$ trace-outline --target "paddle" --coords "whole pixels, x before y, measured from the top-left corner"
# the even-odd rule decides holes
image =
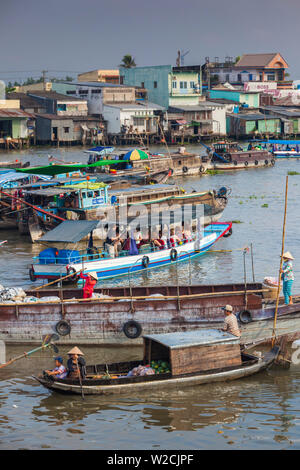
[[[82,383],[81,373],[78,362],[78,360],[76,357],[76,363],[79,379],[81,391],[81,395],[83,400],[84,400],[84,395]]]
[[[5,363],[4,364],[0,364],[0,369],[6,367],[6,366],[11,364],[18,360],[28,356],[40,350],[45,349],[50,346],[57,355],[59,351],[57,347],[53,342],[53,341],[57,341],[59,338],[59,336],[55,334],[50,334],[52,335],[46,335],[41,346],[32,350],[28,352],[25,352],[21,355],[11,359]]]

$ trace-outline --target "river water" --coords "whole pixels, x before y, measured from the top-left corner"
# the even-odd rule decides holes
[[[228,384],[208,385],[180,391],[155,394],[108,397],[65,397],[50,393],[30,377],[51,366],[53,353],[46,351],[19,361],[0,371],[0,402],[1,406],[0,427],[0,448],[5,449],[250,449],[300,449],[300,367],[293,366],[288,370],[276,368],[252,377]],[[300,173],[300,160],[279,160],[273,167],[193,177],[176,178],[175,182],[188,190],[208,190],[225,186],[232,190],[222,220],[234,221],[232,237],[221,240],[214,248],[215,252],[186,263],[179,264],[177,268],[163,268],[131,277],[131,285],[151,285],[174,284],[178,278],[181,284],[240,282],[244,281],[243,248],[252,244],[254,257],[254,274],[252,270],[250,253],[246,255],[246,273],[248,281],[262,281],[265,276],[277,276],[280,258],[286,175],[288,171]],[[0,233],[0,240],[9,240],[0,250],[0,285],[29,287],[28,266],[40,247],[31,245],[28,239],[13,231]],[[300,216],[297,209],[300,193],[300,175],[289,176],[285,249],[294,254],[294,292],[300,292],[300,264],[299,260]],[[20,159],[36,165],[48,164],[48,154],[65,161],[86,161],[82,148],[40,149],[0,154],[1,161]],[[126,348],[88,348],[84,350],[87,362],[113,362],[117,360],[137,359],[143,355],[140,347]],[[128,279],[106,280],[104,286],[128,285]],[[24,348],[9,346],[7,350],[7,358],[21,354]],[[200,151],[201,147],[186,147],[194,152]],[[66,357],[67,350],[63,348],[59,351]],[[151,149],[165,151],[156,147]]]

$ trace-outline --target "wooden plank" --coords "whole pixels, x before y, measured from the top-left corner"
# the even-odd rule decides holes
[[[173,375],[189,373],[216,368],[226,367],[230,365],[237,365],[241,364],[240,344],[230,344],[228,345],[202,346],[197,346],[172,350],[170,354],[172,362],[172,371]]]

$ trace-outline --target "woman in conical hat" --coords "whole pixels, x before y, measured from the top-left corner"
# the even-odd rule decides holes
[[[86,373],[85,368],[86,363],[85,362],[84,358],[82,356],[84,355],[81,351],[77,346],[75,346],[67,353],[70,357],[67,362],[68,378],[70,378],[74,379],[79,378],[79,372],[81,376],[81,378],[85,378]]]
[[[285,304],[293,304],[292,296],[291,294],[294,277],[292,263],[293,257],[289,251],[288,251],[283,254],[283,259],[284,261],[282,267],[281,274],[283,282],[283,291],[285,302]]]
[[[80,278],[86,280],[84,285],[83,292],[83,298],[92,298],[94,289],[94,287],[97,283],[98,277],[96,272],[90,272],[86,274],[83,274],[83,272],[80,273]]]
[[[74,355],[72,354],[79,355],[83,356],[85,354],[83,353],[82,353],[80,349],[76,346],[74,347],[66,354],[70,355]]]

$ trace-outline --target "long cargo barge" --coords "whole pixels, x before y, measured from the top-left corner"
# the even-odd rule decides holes
[[[95,345],[99,344],[132,345],[141,344],[141,335],[182,331],[209,327],[218,328],[223,324],[224,314],[220,307],[230,303],[238,317],[242,332],[241,343],[249,343],[272,337],[275,302],[271,299],[264,298],[267,292],[261,283],[248,283],[245,290],[245,284],[177,286],[99,288],[94,290],[97,297],[90,299],[83,299],[83,290],[78,288],[58,289],[32,290],[26,292],[27,296],[36,296],[36,302],[0,303],[0,338],[8,343],[41,343],[43,335],[55,332],[60,334],[60,344],[84,344]],[[278,311],[277,331],[278,335],[288,335],[291,340],[300,337],[300,299],[295,296],[293,305],[284,305],[281,300]],[[57,298],[52,301],[43,298],[55,297]]]

